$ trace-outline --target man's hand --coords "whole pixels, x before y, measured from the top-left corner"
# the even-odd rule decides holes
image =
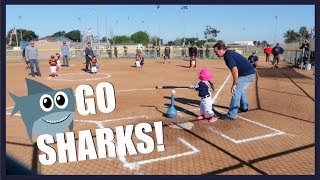
[[[232,85],[231,90],[231,92],[232,94],[236,92],[236,85]]]

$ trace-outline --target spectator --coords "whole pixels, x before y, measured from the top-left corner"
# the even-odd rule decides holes
[[[274,57],[273,56],[273,61],[272,63],[274,67],[278,68],[278,64],[280,59],[280,55],[282,55],[284,51],[282,47],[281,48],[278,42],[275,47],[272,49],[272,53]]]
[[[26,47],[25,52],[26,61],[29,61],[30,63],[30,68],[32,77],[35,77],[35,74],[40,77],[41,77],[41,74],[39,64],[39,57],[38,50],[35,46],[35,42],[34,41],[30,41],[29,45]],[[36,74],[34,71],[34,64],[36,67]]]
[[[66,44],[66,42],[63,42],[63,45],[61,46],[60,55],[62,56],[63,60],[63,66],[69,67],[69,63],[70,49]]]
[[[90,63],[92,58],[94,55],[91,45],[90,41],[89,43],[88,41],[87,46],[85,50],[86,64],[85,71],[88,72],[92,71],[91,70],[89,71],[88,66],[92,63]]]
[[[123,46],[124,50],[124,54],[127,58],[128,56],[128,50],[127,46]]]
[[[156,48],[157,55],[157,59],[161,58],[160,57],[160,47],[158,45]]]
[[[115,46],[114,49],[114,54],[117,59],[118,51],[117,46]]]
[[[249,56],[248,59],[249,61],[253,66],[255,69],[257,67],[258,57],[256,54],[256,51],[252,52],[252,55]]]
[[[208,44],[206,47],[205,54],[206,58],[208,59],[210,56],[210,52]]]
[[[270,62],[270,54],[272,53],[272,49],[269,44],[268,44],[266,48],[265,47],[264,52],[266,55],[266,62]]]
[[[203,47],[204,49],[203,44],[199,49],[199,55],[200,59],[203,59],[203,52],[204,51]]]
[[[307,63],[308,61],[310,49],[309,50],[310,44],[309,45],[308,40],[305,40],[302,45],[301,45],[299,49],[302,49],[302,59],[304,68],[306,68]]]

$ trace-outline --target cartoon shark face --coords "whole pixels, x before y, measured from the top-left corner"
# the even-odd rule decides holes
[[[74,113],[75,109],[74,96],[73,92],[71,88],[62,89],[58,90],[54,90],[49,87],[45,85],[30,79],[26,79],[28,90],[28,96],[19,97],[13,94],[9,93],[15,102],[15,106],[13,110],[11,115],[13,115],[19,111],[20,111],[22,119],[26,127],[27,131],[30,141],[32,141],[32,134],[40,135],[45,134],[49,134],[53,136],[57,133],[64,133],[67,127],[71,131],[73,131],[73,121]]]

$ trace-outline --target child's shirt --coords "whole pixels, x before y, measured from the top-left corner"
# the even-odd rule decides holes
[[[97,59],[92,59],[91,62],[92,66],[96,66],[97,64]]]
[[[136,61],[141,61],[141,56],[136,56]]]
[[[50,59],[49,61],[49,65],[52,66],[56,66],[57,64],[57,60],[55,59]]]
[[[211,87],[209,82],[207,81],[200,81],[199,83],[194,86],[195,90],[199,92],[198,95],[199,97],[204,98],[211,96]]]

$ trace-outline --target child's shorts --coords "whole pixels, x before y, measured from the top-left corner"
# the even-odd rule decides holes
[[[136,68],[137,67],[141,67],[140,62],[141,61],[135,61]]]
[[[54,66],[50,66],[51,73],[56,73],[56,68],[58,67]]]

